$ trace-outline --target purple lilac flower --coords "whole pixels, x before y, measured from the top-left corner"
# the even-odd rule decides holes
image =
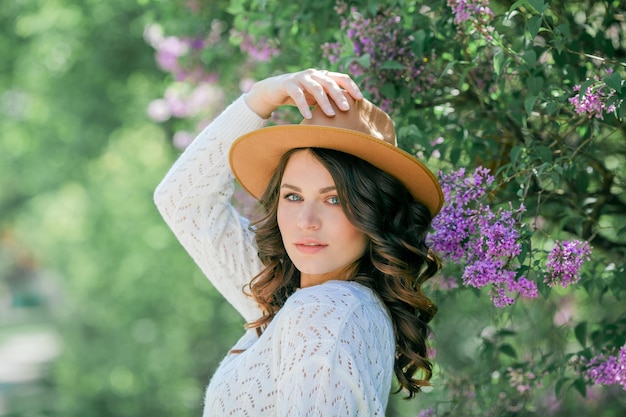
[[[427,409],[422,411],[416,416],[419,417],[436,417],[436,413],[435,413],[434,409],[430,408]]]
[[[547,260],[547,273],[544,282],[551,287],[560,283],[564,288],[571,284],[577,283],[580,279],[580,269],[584,261],[590,259],[591,249],[587,241],[557,241],[554,247],[548,255]]]
[[[529,280],[525,277],[522,276],[517,279],[517,281],[511,281],[508,283],[510,292],[517,292],[522,296],[528,298],[538,298],[538,290],[535,282]]]
[[[436,280],[432,280],[428,281],[429,285],[433,288],[443,291],[448,291],[453,289],[458,288],[457,280],[453,277],[448,277],[443,275],[439,275],[439,276]]]
[[[339,60],[341,53],[341,44],[337,42],[327,42],[322,45],[323,56],[329,60],[330,64],[334,64]]]
[[[465,242],[477,231],[477,225],[473,218],[474,210],[469,207],[470,202],[478,200],[486,194],[485,188],[493,182],[493,177],[488,175],[488,170],[477,169],[473,179],[465,177],[465,168],[461,168],[457,171],[453,171],[449,174],[441,176],[441,184],[445,199],[449,203],[443,207],[440,213],[433,221],[433,226],[435,233],[431,238],[437,250],[441,255],[454,261],[460,261],[466,254]]]
[[[459,33],[463,33],[463,26],[467,25],[485,35],[488,39],[492,39],[492,33],[494,29],[490,24],[493,19],[494,15],[493,11],[488,6],[490,1],[486,0],[448,0],[446,4],[451,8],[454,15],[454,23],[459,27]]]
[[[199,53],[211,43],[211,39],[195,38],[181,38],[174,36],[165,36],[162,28],[158,25],[148,25],[144,32],[144,37],[149,44],[156,50],[156,59],[157,63],[161,69],[172,74],[177,81],[189,81],[193,83],[205,81],[210,81],[212,75],[205,72],[202,66],[197,58]],[[193,64],[182,64],[182,58]]]
[[[393,84],[402,83],[403,88],[408,88],[414,94],[422,93],[432,87],[436,80],[435,74],[427,69],[427,63],[435,58],[434,54],[417,56],[412,47],[415,40],[413,33],[414,29],[409,30],[402,26],[401,16],[395,15],[391,9],[384,9],[371,18],[367,18],[354,7],[348,8],[345,3],[337,2],[336,12],[342,17],[341,27],[345,32],[352,44],[351,54],[360,59],[350,62],[347,69],[353,76],[366,75],[361,82],[362,88],[370,93],[374,101],[386,110],[390,110],[390,102],[383,103],[385,99],[380,92],[380,87],[386,84]],[[323,55],[332,63],[336,62],[343,52],[339,43],[329,43],[322,45]]]
[[[624,390],[626,390],[626,345],[620,348],[618,355],[599,355],[591,359],[587,364],[585,375],[589,380],[596,384],[607,385],[621,385]]]
[[[602,81],[599,81],[587,87],[584,94],[580,94],[581,85],[575,85],[573,89],[577,94],[569,99],[569,101],[574,107],[577,114],[586,114],[590,117],[594,117],[603,120],[604,116],[604,113],[611,113],[616,111],[616,104],[607,104],[607,100],[615,95],[615,91],[609,87]]]
[[[262,37],[255,39],[251,34],[237,32],[233,30],[232,35],[241,37],[240,50],[247,53],[253,60],[260,62],[265,62],[269,61],[274,57],[278,55],[280,51],[272,43],[269,39]]]
[[[483,19],[486,17],[493,17],[493,11],[488,7],[489,1],[487,0],[448,0],[447,3],[452,10],[455,16],[454,21],[455,24],[460,24],[467,21]]]
[[[535,387],[540,387],[542,386],[541,382],[533,372],[529,371],[524,372],[524,369],[510,367],[507,369],[511,387],[515,388],[520,394],[524,394],[530,391]]]
[[[157,49],[156,60],[159,66],[164,70],[174,74],[182,70],[178,61],[180,57],[186,55],[189,50],[189,46],[185,41],[174,36],[170,36],[165,38],[158,44]]]
[[[494,212],[490,206],[484,204],[480,201],[487,195],[494,180],[488,169],[479,166],[471,176],[466,176],[463,168],[440,177],[443,192],[447,203],[433,220],[433,232],[428,238],[430,246],[443,257],[456,263],[463,263],[465,267],[462,277],[463,283],[478,288],[491,286],[490,296],[495,306],[502,308],[515,302],[511,295],[516,294],[529,298],[537,298],[537,288],[535,283],[523,276],[517,277],[516,269],[511,263],[512,259],[521,253],[520,233],[514,215],[526,211],[523,206],[516,210],[501,208]]]

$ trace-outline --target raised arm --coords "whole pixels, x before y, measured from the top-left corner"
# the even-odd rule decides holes
[[[359,89],[347,75],[317,70],[306,70],[272,77],[255,83],[249,93],[235,101],[198,136],[175,163],[155,191],[154,199],[160,212],[183,246],[213,284],[247,321],[258,319],[261,313],[256,303],[243,293],[243,288],[261,269],[252,233],[248,229],[248,220],[240,217],[230,203],[234,187],[232,174],[228,165],[228,152],[233,141],[243,134],[263,127],[273,111],[283,105],[296,105],[305,118],[311,117],[309,106],[317,104],[330,116],[333,111],[329,101],[334,100],[340,109],[346,109],[348,104],[342,92],[347,91],[356,99],[362,98]]]
[[[154,197],[157,208],[182,245],[216,288],[238,311],[248,321],[258,318],[261,314],[255,302],[243,293],[243,287],[261,268],[247,220],[239,216],[235,209],[229,204],[234,188],[233,178],[228,165],[228,151],[232,142],[241,135],[264,126],[266,122],[249,108],[241,96],[209,125],[200,134],[177,160],[156,189]]]

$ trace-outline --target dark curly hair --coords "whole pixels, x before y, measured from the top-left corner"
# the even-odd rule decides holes
[[[353,266],[354,276],[350,279],[374,290],[384,302],[392,318],[396,345],[395,372],[400,386],[397,392],[406,389],[410,399],[427,384],[432,375],[432,365],[428,358],[427,341],[429,330],[428,324],[437,311],[437,306],[422,292],[422,284],[436,273],[441,265],[439,258],[426,245],[425,240],[432,218],[428,209],[414,199],[402,183],[362,159],[334,150],[315,148],[306,148],[324,165],[334,179],[341,205],[349,221],[370,239],[365,255]],[[260,333],[269,323],[288,298],[300,284],[300,274],[287,255],[278,227],[277,216],[280,182],[290,155],[301,149],[293,149],[283,156],[260,201],[266,215],[252,224],[260,258],[266,268],[249,283],[249,291],[264,311],[264,316],[246,326]],[[420,378],[413,377],[420,370]]]

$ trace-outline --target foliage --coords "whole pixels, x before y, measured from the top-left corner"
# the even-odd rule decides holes
[[[152,191],[175,157],[165,132],[146,117],[146,106],[163,90],[162,74],[156,68],[151,47],[143,41],[143,31],[151,10],[125,0],[106,1],[27,0],[4,3],[0,11],[0,47],[4,56],[0,63],[0,332],[0,415],[17,416],[118,416],[157,415],[199,416],[203,390],[210,373],[239,333],[241,321],[209,285],[164,226],[152,202]],[[9,341],[50,334],[40,345],[26,344],[7,361]],[[55,356],[59,348],[61,353],[52,364],[38,358]]]
[[[394,115],[401,147],[423,158],[441,177],[452,195],[438,223],[459,229],[436,227],[431,235],[434,246],[449,242],[445,270],[427,288],[440,307],[433,324],[436,370],[433,389],[408,403],[393,395],[389,416],[423,416],[620,415],[626,407],[623,388],[626,327],[623,305],[626,292],[625,252],[626,110],[626,17],[621,1],[360,0],[337,4],[332,0],[299,3],[270,0],[84,1],[80,6],[65,0],[24,0],[3,5],[1,31],[10,42],[0,42],[6,60],[0,61],[2,98],[0,187],[2,248],[24,245],[23,256],[0,257],[2,277],[26,270],[54,275],[65,295],[62,303],[39,321],[58,329],[65,349],[46,380],[53,391],[39,387],[39,411],[27,405],[27,390],[10,397],[22,414],[75,415],[199,414],[203,385],[242,327],[240,321],[191,264],[151,207],[150,192],[178,151],[231,100],[258,78],[312,66],[351,72],[370,98]],[[291,119],[292,113],[277,112],[275,122]],[[167,75],[155,73],[151,45],[156,62]],[[18,290],[6,283],[3,292],[15,295]],[[144,109],[159,125],[146,121]]]

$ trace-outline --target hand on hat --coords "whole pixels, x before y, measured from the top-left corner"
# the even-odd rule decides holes
[[[311,118],[310,106],[317,105],[329,116],[334,116],[334,111],[330,104],[331,99],[340,110],[349,110],[349,105],[344,96],[343,91],[348,92],[356,101],[363,98],[359,88],[348,75],[336,72],[331,72],[324,70],[308,69],[299,72],[283,74],[265,79],[255,83],[245,97],[246,102],[250,108],[260,116],[264,118],[270,117],[272,112],[282,105],[296,105],[304,118]]]

